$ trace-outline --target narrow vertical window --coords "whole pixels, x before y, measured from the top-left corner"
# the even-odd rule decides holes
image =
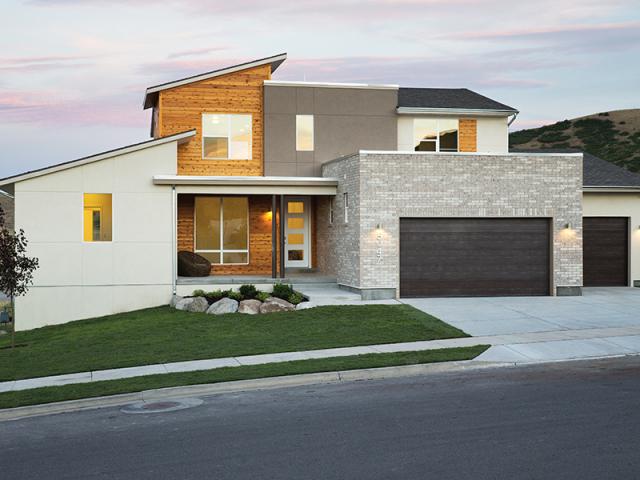
[[[348,223],[348,216],[349,202],[348,193],[345,192],[343,195],[344,203],[344,222],[347,223]]]
[[[329,224],[333,224],[334,220],[334,198],[336,197],[330,197],[329,200]]]
[[[296,115],[296,151],[314,151],[314,119],[313,115]]]
[[[84,242],[112,241],[112,194],[96,194],[84,193]]]

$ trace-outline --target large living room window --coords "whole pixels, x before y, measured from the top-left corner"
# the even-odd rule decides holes
[[[203,114],[202,119],[202,138],[203,158],[208,159],[221,159],[250,160],[252,157],[252,116],[248,114]]]
[[[248,197],[231,197],[197,196],[195,200],[195,252],[206,258],[213,264],[248,264],[248,236],[249,232]]]
[[[414,121],[414,143],[415,151],[448,152],[458,152],[458,138],[459,124],[457,119],[440,119],[416,118]]]

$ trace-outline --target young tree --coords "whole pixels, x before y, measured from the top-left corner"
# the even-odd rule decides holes
[[[0,291],[4,292],[10,299],[13,325],[12,330],[12,348],[15,347],[15,327],[16,323],[14,307],[14,297],[23,295],[27,292],[29,287],[33,282],[33,273],[38,267],[38,259],[33,257],[27,257],[26,252],[27,240],[24,231],[21,229],[17,232],[7,229],[5,222],[5,215],[3,210],[0,206]]]

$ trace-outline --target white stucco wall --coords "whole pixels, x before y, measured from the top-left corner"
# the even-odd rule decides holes
[[[164,304],[170,301],[172,290],[172,195],[170,186],[155,186],[152,182],[153,174],[176,174],[177,142],[172,142],[15,183],[15,227],[24,229],[29,241],[28,252],[39,259],[40,266],[35,275],[34,284],[27,295],[16,300],[16,328],[22,330]],[[112,193],[112,242],[83,242],[83,193]]]
[[[630,256],[629,261],[631,286],[636,281],[640,281],[640,228],[640,194],[634,193],[583,193],[583,216],[587,217],[591,216],[612,217],[630,217]]]
[[[477,151],[481,153],[508,153],[508,117],[477,117]],[[414,151],[413,136],[413,122],[415,118],[427,118],[427,116],[416,117],[405,115],[399,115],[397,124],[398,128],[398,151]],[[428,118],[444,119],[453,117],[435,116],[430,116]]]

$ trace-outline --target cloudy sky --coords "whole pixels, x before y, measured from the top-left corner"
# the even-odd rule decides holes
[[[405,86],[468,87],[519,109],[521,113],[513,127],[519,129],[600,111],[640,107],[640,6],[637,0],[341,0],[298,0],[291,2],[256,0],[1,0],[0,5],[0,177],[148,139],[150,111],[141,110],[145,87],[256,58],[287,52],[288,59],[275,74],[275,79],[290,80],[395,83]]]

